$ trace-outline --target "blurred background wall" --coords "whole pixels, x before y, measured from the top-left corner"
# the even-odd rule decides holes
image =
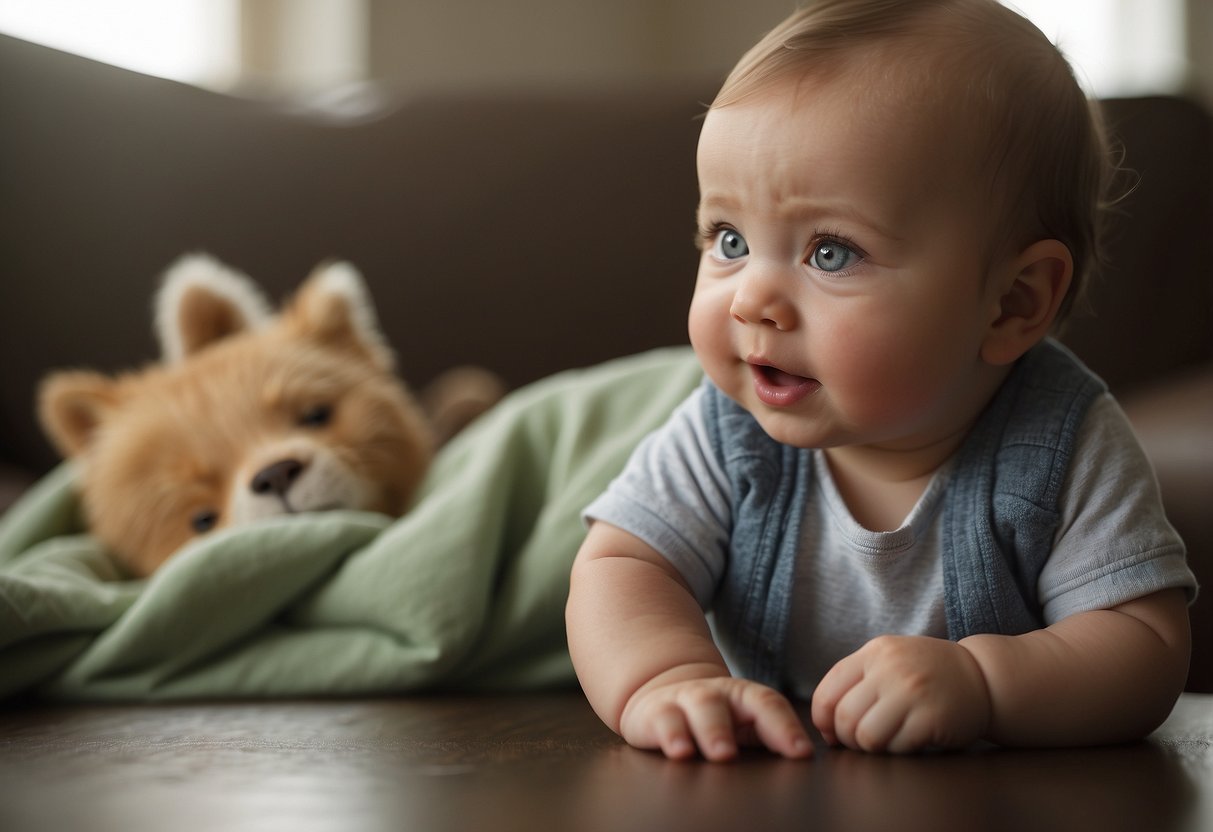
[[[370,0],[368,9],[371,26],[369,57],[372,76],[406,88],[441,88],[454,86],[574,84],[601,81],[624,84],[666,78],[700,80],[708,76],[722,78],[743,51],[795,8],[794,0],[747,0],[743,3],[712,0],[515,0],[494,3],[474,0],[401,2]]]
[[[748,46],[795,7],[796,0],[363,0],[0,0],[0,31],[122,65],[208,87],[250,95],[306,95],[358,84],[417,94],[467,89],[635,84],[665,80],[719,80]],[[1025,12],[1072,57],[1092,93],[1105,96],[1187,91],[1213,101],[1213,0],[1004,0]]]

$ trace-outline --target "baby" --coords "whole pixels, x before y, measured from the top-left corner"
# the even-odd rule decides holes
[[[706,382],[636,452],[623,474],[585,511],[591,527],[573,568],[567,618],[570,651],[586,695],[599,716],[631,744],[678,758],[730,759],[743,744],[759,744],[788,757],[808,757],[813,746],[789,699],[811,700],[811,720],[828,743],[872,751],[905,752],[986,740],[1015,746],[1108,743],[1143,736],[1165,719],[1185,682],[1190,649],[1187,604],[1196,591],[1183,546],[1164,516],[1153,474],[1121,410],[1098,379],[1047,335],[1074,306],[1097,255],[1097,220],[1111,171],[1101,129],[1064,59],[1036,28],[993,0],[822,0],[792,15],[741,59],[705,116],[698,151],[702,253],[688,327]]]

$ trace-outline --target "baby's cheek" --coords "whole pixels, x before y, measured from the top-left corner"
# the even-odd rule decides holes
[[[692,347],[702,365],[710,370],[712,365],[735,357],[731,338],[730,318],[726,299],[722,296],[697,292],[692,301],[688,315],[688,332]]]
[[[817,361],[832,397],[848,402],[847,410],[863,422],[904,419],[929,404],[935,395],[934,371],[929,361],[911,347],[912,342],[901,342],[886,334],[867,333],[860,337],[852,337],[839,333],[827,341],[834,345],[824,362]]]

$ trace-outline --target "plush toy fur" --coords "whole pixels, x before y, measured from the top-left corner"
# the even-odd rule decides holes
[[[214,530],[287,513],[343,508],[402,514],[426,469],[435,445],[435,432],[403,383],[394,375],[392,355],[378,328],[375,314],[359,273],[346,262],[319,266],[277,318],[251,280],[202,254],[185,257],[168,270],[157,300],[156,319],[163,363],[114,377],[86,371],[58,372],[45,379],[39,394],[40,420],[61,453],[79,463],[79,487],[89,527],[134,575],[148,575],[184,544]]]

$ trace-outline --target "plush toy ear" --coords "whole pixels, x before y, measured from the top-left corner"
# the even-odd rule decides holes
[[[176,363],[217,341],[235,334],[261,327],[271,318],[270,306],[253,282],[245,275],[227,267],[208,255],[195,254],[182,257],[168,269],[156,299],[155,322],[163,360],[168,364]]]
[[[283,315],[284,322],[300,336],[319,341],[330,346],[354,350],[384,370],[391,371],[394,366],[393,354],[380,330],[374,308],[362,277],[355,267],[347,262],[328,262],[318,266],[307,279]]]
[[[63,456],[69,458],[77,456],[90,446],[98,428],[119,403],[118,385],[114,380],[98,373],[83,371],[65,371],[51,374],[40,385],[38,397],[40,421],[45,432]]]

